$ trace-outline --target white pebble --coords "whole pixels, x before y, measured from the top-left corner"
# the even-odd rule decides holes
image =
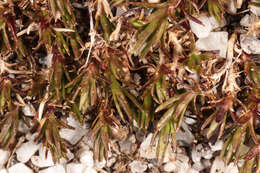
[[[211,32],[212,28],[212,26],[208,17],[206,16],[200,16],[202,17],[197,17],[197,19],[201,21],[203,24],[202,26],[201,24],[194,22],[196,21],[190,20],[189,19],[190,26],[193,33],[199,38],[204,38],[208,37],[210,32]]]
[[[260,7],[255,6],[253,5],[249,5],[249,8],[252,13],[258,16],[260,16]],[[256,2],[256,0],[252,0],[252,2]]]
[[[164,167],[164,171],[168,172],[172,172],[177,170],[176,165],[174,162],[169,162],[165,164]]]
[[[198,162],[194,164],[193,163],[192,168],[197,171],[202,171],[204,169],[204,165],[200,162]]]
[[[90,167],[94,166],[93,153],[92,151],[88,150],[84,150],[82,151],[81,151],[79,156],[80,160],[80,162],[84,164],[85,165],[89,166]]]
[[[48,54],[47,56],[39,59],[39,63],[40,63],[47,66],[48,68],[51,67],[52,63],[53,54]]]
[[[172,172],[185,173],[187,172],[189,168],[189,164],[186,162],[182,162],[178,160],[170,162],[169,162],[164,165],[164,171],[168,172]]]
[[[116,162],[116,158],[115,157],[111,157],[109,160],[108,158],[107,165],[105,166],[110,167]]]
[[[103,160],[98,162],[96,160],[95,165],[95,167],[101,169],[104,167],[105,167],[106,163],[106,161],[104,158]]]
[[[139,161],[134,161],[132,162],[131,162],[129,166],[130,166],[131,170],[132,173],[141,173],[145,172],[145,171],[147,168],[147,164],[143,162]]]
[[[18,127],[18,131],[26,134],[27,133],[31,130],[30,129],[23,121],[19,121]]]
[[[200,162],[202,155],[203,146],[200,144],[198,145],[196,145],[196,146],[192,148],[192,154],[191,152],[192,161],[195,163]]]
[[[240,21],[240,25],[241,25],[245,27],[249,27],[251,24],[251,20],[250,15],[246,14]]]
[[[227,46],[228,40],[228,33],[226,32],[209,32],[211,33],[207,36],[209,37],[201,38],[200,38],[196,41],[195,46],[198,50],[207,51],[219,51],[219,56],[224,57],[226,57]]]
[[[161,1],[159,0],[148,0],[149,3],[159,3]]]
[[[189,170],[185,173],[198,173],[200,172],[192,168],[188,169]]]
[[[83,164],[77,163],[70,163],[66,165],[66,173],[82,173],[84,168]]]
[[[73,145],[75,145],[86,133],[86,129],[83,129],[79,123],[71,116],[67,118],[68,124],[69,125],[75,128],[74,130],[70,129],[64,128],[60,130],[60,134],[61,138],[65,139],[66,140],[72,144]]]
[[[66,173],[65,169],[62,165],[58,164],[58,165],[53,166],[42,170],[38,172],[41,173]]]
[[[32,104],[28,104],[22,108],[22,110],[25,116],[34,117],[36,112],[35,109]]]
[[[31,159],[32,163],[36,166],[41,167],[39,168],[53,166],[54,164],[50,151],[47,152],[47,158],[45,158],[45,153],[46,149],[47,148],[43,147],[39,149],[39,156],[32,156]]]
[[[252,35],[241,34],[240,37],[240,43],[243,50],[245,52],[248,54],[260,54],[260,48],[259,50],[260,45],[260,41],[256,36]]]
[[[190,130],[188,126],[184,121],[182,124],[182,126],[183,130],[181,130],[177,131],[176,137],[178,142],[182,141],[183,145],[189,145],[193,143],[191,142],[193,142],[195,138],[193,134]]]
[[[223,172],[224,173],[225,169],[225,165],[223,161],[223,160],[218,157],[214,160],[214,161],[210,171],[210,173],[222,173]]]
[[[26,165],[22,163],[18,163],[14,165],[8,169],[8,172],[11,173],[33,173],[33,170],[26,166]]]
[[[23,163],[26,163],[33,155],[39,148],[40,145],[35,143],[36,142],[30,141],[27,142],[22,144],[16,151],[17,156],[17,160]]]
[[[212,151],[217,151],[222,150],[223,142],[222,140],[219,140],[214,144],[209,143],[210,147]]]
[[[151,159],[157,158],[156,157],[156,146],[151,146],[150,143],[151,145],[151,140],[153,135],[151,132],[144,140],[141,144],[140,149],[140,156],[144,158]]]
[[[7,170],[5,169],[0,169],[0,173],[7,173]]]
[[[233,163],[231,163],[226,167],[225,172],[226,173],[238,173],[239,171],[237,166],[232,162]]]
[[[90,167],[85,167],[82,173],[97,173],[97,172],[94,168]]]
[[[67,158],[68,159],[66,159],[62,157],[60,160],[60,164],[65,164],[74,158],[74,154],[68,149],[67,150],[67,154],[66,152]]]
[[[0,170],[2,168],[7,161],[10,155],[10,151],[8,151],[0,149]]]

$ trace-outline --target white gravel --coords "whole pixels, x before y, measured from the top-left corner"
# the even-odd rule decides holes
[[[219,51],[219,56],[224,57],[226,57],[227,46],[228,40],[228,33],[224,31],[222,32],[210,32],[210,33],[207,37],[198,39],[195,44],[195,45],[198,50],[207,51]]]
[[[252,35],[241,34],[240,37],[240,43],[243,50],[245,52],[248,54],[260,54],[260,48],[259,50],[260,45],[260,41],[256,36]]]
[[[140,161],[134,161],[129,164],[129,165],[131,169],[131,172],[134,173],[141,173],[145,172],[145,171],[147,168],[147,163]]]
[[[79,156],[80,160],[81,163],[87,166],[92,167],[94,166],[93,153],[93,152],[87,149],[86,151],[86,149],[81,151]]]
[[[9,168],[8,171],[10,173],[33,173],[33,170],[24,164],[22,163],[18,163],[14,165]]]
[[[7,170],[5,169],[0,169],[0,173],[7,173]]]
[[[39,156],[32,156],[31,159],[32,163],[36,166],[40,167],[40,168],[52,166],[54,165],[50,151],[47,152],[47,157],[45,157],[45,153],[46,149],[45,147],[41,147],[39,150]]]
[[[202,16],[197,18],[199,20],[204,24],[202,26],[201,24],[194,22],[196,21],[190,20],[189,19],[190,26],[193,33],[199,38],[205,38],[209,36],[209,34],[213,28],[209,19],[210,18],[206,16]]]
[[[79,163],[70,163],[66,165],[66,173],[82,173],[84,168],[84,165]]]
[[[216,157],[211,168],[210,173],[238,173],[238,169],[236,165],[233,164],[235,163],[230,163],[227,167],[227,164],[226,166],[223,160],[218,157]]]
[[[30,141],[24,143],[16,150],[17,160],[23,163],[25,163],[33,156],[35,152],[39,149],[40,145],[35,143],[36,142]]]
[[[151,145],[151,141],[153,134],[151,133],[149,134],[148,135],[141,144],[140,149],[140,156],[144,158],[151,159],[157,158],[156,157],[156,146],[151,146],[150,143]]]
[[[65,166],[63,166],[59,164],[54,166],[53,166],[42,170],[38,172],[41,173],[66,173],[66,171],[64,167]]]
[[[32,104],[27,104],[26,106],[22,107],[22,110],[25,116],[34,117],[36,113],[36,111]]]
[[[0,169],[3,168],[4,165],[7,161],[10,155],[10,151],[0,149]]]
[[[85,127],[85,125],[82,126],[71,116],[67,118],[68,124],[69,125],[75,128],[75,130],[64,128],[60,130],[60,136],[64,139],[66,140],[73,145],[74,145],[87,133],[86,129],[85,129],[81,127]]]
[[[249,8],[252,13],[258,16],[260,16],[260,7],[255,6],[253,5],[249,5]],[[256,2],[256,0],[251,0],[252,2]]]

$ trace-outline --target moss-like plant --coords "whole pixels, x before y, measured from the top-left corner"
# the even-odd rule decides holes
[[[18,128],[19,122],[25,119],[21,107],[30,102],[37,110],[33,118],[27,118],[33,120],[33,127],[27,126],[39,135],[35,138],[51,151],[54,161],[58,162],[61,157],[66,157],[67,143],[59,135],[60,128],[72,128],[63,120],[70,114],[83,125],[86,120],[91,124],[91,138],[94,142],[94,154],[96,160],[108,159],[108,153],[112,151],[111,146],[111,140],[122,141],[135,131],[154,132],[153,142],[157,141],[157,156],[159,161],[163,160],[168,145],[177,148],[176,134],[180,128],[188,110],[197,117],[198,134],[205,140],[223,139],[225,144],[220,155],[225,159],[227,163],[236,162],[240,159],[246,159],[240,172],[259,172],[260,167],[259,148],[259,122],[260,64],[259,60],[243,52],[237,40],[239,33],[227,27],[233,33],[229,38],[226,57],[222,58],[212,51],[204,52],[197,50],[195,45],[196,37],[191,31],[189,24],[191,20],[203,26],[198,16],[203,15],[212,16],[220,25],[226,16],[230,17],[229,1],[217,0],[165,0],[157,3],[135,0],[91,0],[86,2],[62,0],[32,1],[11,0],[0,2],[0,148],[13,149],[18,138],[24,135]],[[232,0],[235,8],[244,10],[249,5],[259,6],[259,0],[253,2]],[[259,33],[258,23],[255,23],[249,33]],[[245,151],[245,146],[251,149]]]

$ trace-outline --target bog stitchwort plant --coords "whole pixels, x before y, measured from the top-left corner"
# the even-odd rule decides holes
[[[220,57],[216,52],[198,51],[195,46],[196,36],[191,32],[189,21],[204,25],[197,16],[204,15],[213,16],[219,25],[227,17],[234,15],[229,5],[233,3],[238,10],[249,6],[260,6],[260,0],[251,2],[239,0],[166,0],[156,3],[134,0],[90,0],[83,3],[76,0],[11,0],[0,2],[0,148],[13,150],[17,142],[22,135],[18,128],[19,122],[24,122],[32,131],[37,133],[35,141],[40,142],[51,151],[54,161],[58,162],[61,157],[66,158],[68,143],[59,136],[59,128],[74,128],[67,124],[65,117],[71,115],[82,124],[88,121],[91,125],[91,138],[94,142],[94,155],[96,160],[107,159],[112,140],[123,141],[138,128],[146,133],[154,132],[152,142],[157,142],[157,156],[159,161],[163,160],[168,143],[175,149],[177,145],[176,132],[181,129],[182,123],[187,111],[197,116],[196,120],[200,129],[198,140],[215,141],[222,138],[225,142],[220,156],[224,158],[227,163],[236,162],[244,158],[244,163],[240,169],[241,173],[260,172],[260,139],[259,135],[260,121],[259,105],[260,95],[260,60],[242,51],[238,39],[239,33],[231,28],[226,57]],[[31,103],[37,110],[33,118],[24,115],[22,108]],[[260,32],[256,22],[248,34],[256,34]],[[245,146],[250,147],[248,151],[244,151]]]

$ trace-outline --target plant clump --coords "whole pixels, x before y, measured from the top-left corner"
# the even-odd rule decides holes
[[[91,125],[90,139],[94,141],[94,160],[108,159],[112,141],[125,141],[130,135],[141,131],[146,134],[153,132],[151,143],[156,143],[156,153],[159,163],[163,161],[168,145],[175,151],[178,144],[176,133],[181,130],[184,119],[188,114],[195,115],[196,125],[196,142],[214,142],[219,138],[225,141],[220,156],[228,163],[244,160],[240,168],[241,173],[260,172],[260,112],[259,108],[260,92],[260,66],[259,55],[246,52],[240,42],[240,35],[259,38],[259,17],[254,14],[254,20],[250,27],[240,29],[236,23],[249,8],[256,8],[260,6],[260,1],[225,0],[161,0],[156,3],[134,0],[91,0],[84,2],[76,0],[71,1],[65,0],[11,0],[0,2],[0,144],[0,148],[13,150],[24,133],[19,131],[19,123],[24,122],[31,132],[37,134],[34,140],[41,143],[51,152],[54,162],[58,162],[62,157],[67,158],[67,148],[70,144],[61,137],[58,131],[62,128],[74,129],[66,121],[66,117],[71,115],[82,125],[86,122]],[[201,16],[209,18],[218,27],[210,28],[207,38],[209,43],[210,32],[215,33],[222,31],[228,33],[227,45],[224,51],[218,49],[198,48],[198,39],[202,42],[204,38],[199,38],[191,29],[192,22],[201,27],[207,27]],[[31,104],[36,110],[32,117],[25,115],[22,109]]]

